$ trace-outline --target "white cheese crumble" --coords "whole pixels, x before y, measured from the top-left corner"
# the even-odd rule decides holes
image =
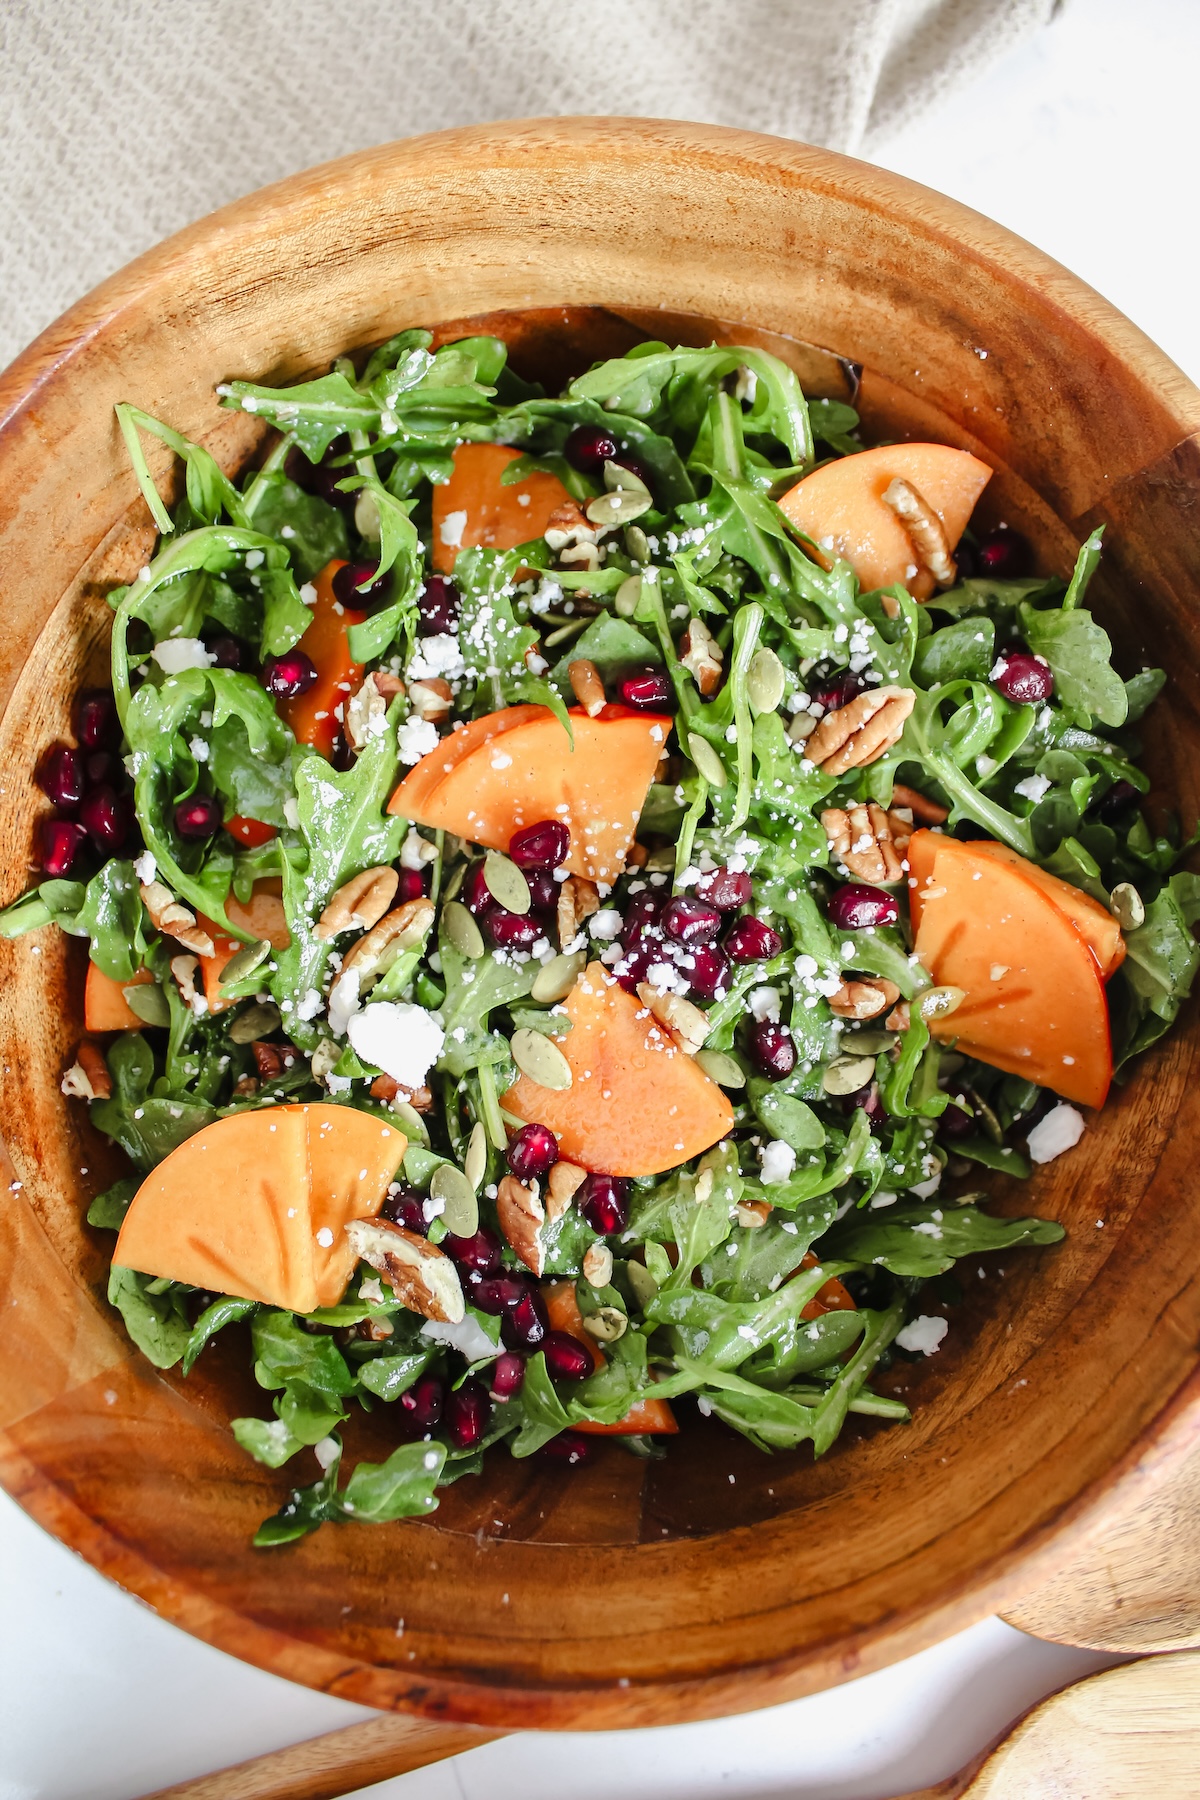
[[[764,1021],[777,1022],[780,1017],[781,997],[779,989],[769,986],[763,986],[753,990],[748,997],[749,1010],[753,1018],[760,1022]]]
[[[1035,805],[1040,803],[1052,785],[1049,779],[1043,776],[1032,775],[1014,784],[1014,792],[1028,799]]]
[[[588,922],[590,933],[594,939],[610,942],[618,937],[623,927],[623,916],[616,908],[603,909],[592,915]]]
[[[134,862],[133,866],[140,885],[150,886],[155,880],[157,872],[156,859],[151,851],[145,850]]]
[[[445,1040],[442,1028],[425,1008],[413,1004],[390,1002],[377,1002],[354,1014],[347,1026],[349,1040],[356,1053],[365,1061],[379,1068],[403,1086],[412,1090],[424,1085],[427,1073],[441,1054]]]
[[[948,1331],[948,1322],[939,1316],[921,1315],[906,1324],[897,1335],[896,1342],[904,1350],[923,1353],[926,1357],[937,1352]]]
[[[358,1012],[360,1004],[360,973],[358,969],[352,968],[342,974],[331,991],[329,1003],[329,1027],[336,1038],[345,1035],[350,1019]]]
[[[786,1182],[794,1171],[797,1159],[796,1152],[787,1144],[778,1140],[774,1140],[760,1147],[759,1157],[763,1185],[776,1185]]]
[[[447,513],[439,528],[439,535],[442,545],[456,549],[462,545],[462,537],[467,521],[468,515],[466,509]]]
[[[215,658],[199,639],[182,637],[165,640],[154,647],[150,655],[167,675],[176,675],[193,668],[205,669],[213,665]]]
[[[1060,1103],[1030,1130],[1027,1141],[1030,1158],[1037,1163],[1046,1163],[1053,1160],[1079,1142],[1085,1129],[1083,1117],[1074,1107]]]
[[[408,665],[406,673],[409,680],[439,677],[457,678],[465,674],[465,664],[457,636],[445,632],[421,639]]]
[[[438,744],[437,728],[431,721],[423,720],[413,715],[403,721],[398,730],[398,744],[400,759],[406,765],[415,765]]]
[[[333,1437],[328,1436],[318,1441],[314,1448],[314,1454],[323,1471],[327,1471],[337,1460],[340,1454],[340,1445]]]
[[[420,1335],[438,1344],[446,1345],[458,1351],[470,1364],[496,1355],[497,1347],[477,1320],[468,1314],[458,1323],[428,1321],[422,1326]]]

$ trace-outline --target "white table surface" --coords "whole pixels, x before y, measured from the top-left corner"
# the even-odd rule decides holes
[[[1200,245],[1191,198],[1195,70],[1200,66],[1200,7],[1190,0],[1073,0],[1052,28],[888,147],[886,165],[968,202],[1049,251],[1130,315],[1195,377],[1200,377]],[[700,1725],[597,1736],[515,1737],[369,1790],[381,1800],[550,1800],[569,1790],[575,1800],[707,1799],[878,1800],[945,1778],[1030,1703],[1110,1659],[1039,1642],[989,1619],[930,1651],[832,1692],[758,1714]],[[371,1715],[242,1665],[165,1624],[33,1526],[8,1498],[0,1494],[0,1800],[124,1800]]]

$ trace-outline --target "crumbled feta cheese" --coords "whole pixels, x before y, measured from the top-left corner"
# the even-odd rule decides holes
[[[439,536],[442,544],[451,548],[461,547],[463,532],[467,522],[468,515],[465,509],[447,513],[439,528]]]
[[[420,1335],[438,1344],[446,1345],[456,1350],[471,1364],[496,1355],[497,1346],[489,1337],[477,1319],[468,1314],[456,1324],[429,1320],[421,1327]]]
[[[188,749],[197,763],[207,762],[209,758],[209,746],[207,742],[197,735],[190,739]]]
[[[774,1140],[760,1147],[759,1156],[763,1185],[776,1185],[786,1182],[794,1171],[797,1159],[795,1150],[780,1140]]]
[[[456,678],[465,674],[465,665],[457,635],[442,633],[419,640],[406,672],[408,680],[438,677]]]
[[[179,637],[165,640],[154,647],[150,655],[167,675],[176,675],[193,668],[205,669],[213,665],[215,658],[199,639]]]
[[[438,744],[438,735],[436,727],[432,722],[411,715],[400,724],[398,735],[398,746],[401,763],[411,766],[417,763]]]
[[[1019,782],[1014,784],[1014,792],[1028,799],[1035,805],[1041,801],[1052,785],[1049,779],[1043,776],[1035,775],[1026,778]]]
[[[763,986],[753,990],[748,997],[748,1004],[751,1015],[758,1022],[766,1021],[777,1022],[780,1017],[781,997],[779,989],[769,986]]]
[[[329,1028],[337,1038],[345,1035],[350,1020],[358,1012],[360,1004],[360,972],[353,967],[341,975],[331,992],[329,1006]]]
[[[324,1248],[331,1248],[335,1239],[331,1228],[326,1226],[319,1229],[316,1235],[316,1240],[319,1245]]]
[[[294,796],[287,796],[283,803],[283,809],[286,825],[292,829],[299,829],[300,822],[298,802]]]
[[[349,1040],[356,1053],[365,1061],[381,1069],[403,1086],[412,1090],[424,1085],[427,1073],[441,1054],[445,1039],[443,1029],[425,1008],[408,1003],[378,1002],[353,1015],[347,1026]]]
[[[910,1352],[920,1352],[927,1356],[937,1352],[948,1331],[948,1322],[940,1316],[921,1315],[906,1324],[897,1335],[896,1342],[901,1348]]]
[[[421,870],[426,864],[435,860],[437,856],[436,845],[424,838],[411,827],[401,848],[400,863],[403,869],[416,872]]]
[[[340,1447],[337,1441],[331,1436],[326,1436],[314,1445],[314,1454],[322,1470],[326,1471],[337,1461],[340,1454]]]
[[[148,886],[155,881],[157,870],[156,859],[151,851],[145,850],[134,862],[133,866],[140,885]]]
[[[619,936],[624,923],[622,914],[616,908],[608,908],[599,911],[591,916],[588,922],[588,927],[593,938],[610,942]]]
[[[1076,1109],[1065,1103],[1059,1103],[1030,1130],[1027,1141],[1030,1158],[1038,1164],[1052,1161],[1079,1142],[1085,1129],[1083,1117]]]

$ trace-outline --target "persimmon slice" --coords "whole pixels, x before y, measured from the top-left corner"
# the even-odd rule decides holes
[[[148,969],[137,970],[128,982],[119,982],[108,976],[93,962],[89,961],[85,986],[85,1027],[89,1032],[104,1031],[141,1030],[144,1024],[130,1008],[124,994],[125,987],[151,983],[154,978]]]
[[[601,963],[593,962],[586,968],[564,1003],[572,1028],[558,1043],[573,1073],[570,1089],[549,1091],[522,1074],[501,1102],[508,1112],[525,1122],[540,1122],[556,1133],[562,1158],[590,1170],[621,1176],[639,1176],[661,1172],[686,1162],[725,1137],[733,1126],[733,1112],[727,1097],[634,996],[621,988]]]
[[[120,1266],[303,1313],[339,1303],[358,1260],[344,1226],[352,1219],[375,1217],[404,1154],[407,1139],[377,1117],[342,1106],[315,1104],[271,1107],[227,1116],[187,1140],[148,1175],[129,1206],[113,1259]]]
[[[334,575],[346,564],[334,558],[315,577],[316,600],[312,610],[312,621],[296,646],[311,659],[317,670],[317,682],[304,693],[279,703],[279,710],[299,743],[309,744],[329,759],[342,722],[337,715],[362,682],[364,666],[352,660],[347,634],[351,626],[363,621],[367,615],[363,610],[344,607],[337,599],[332,586]]]
[[[532,472],[510,486],[502,486],[502,476],[508,465],[523,453],[510,447],[484,443],[465,443],[454,452],[454,470],[448,483],[434,486],[432,497],[432,558],[435,571],[452,574],[459,548],[475,546],[507,550],[543,536],[551,515],[572,498],[556,477],[546,472]]]
[[[815,543],[824,562],[836,554],[850,563],[864,591],[902,583],[916,599],[925,599],[934,591],[934,578],[915,552],[911,537],[882,497],[891,482],[899,477],[913,486],[938,515],[951,552],[955,547],[993,470],[970,453],[938,444],[912,443],[884,446],[832,461],[805,477],[778,501],[789,519]]]
[[[232,894],[226,902],[225,911],[230,923],[247,931],[256,939],[269,941],[276,950],[286,949],[291,942],[281,896],[281,881],[277,878],[267,878],[255,884],[249,903],[243,904]],[[245,947],[243,942],[230,936],[217,924],[203,915],[198,915],[198,924],[212,937],[214,954],[200,959],[206,997],[210,1013],[217,1013],[237,1004],[236,1000],[223,997],[220,992],[221,979],[225,966],[238,951]]]
[[[1079,931],[1042,888],[1009,863],[981,852],[974,844],[943,837],[935,853],[931,880],[924,885],[914,950],[938,984],[961,988],[967,996],[956,1012],[930,1025],[936,1038],[957,1041],[959,1050],[1006,1072],[1025,1077],[1071,1100],[1095,1107],[1102,1106],[1112,1077],[1108,1010],[1096,960]]]
[[[572,833],[567,868],[596,882],[613,884],[622,871],[644,802],[672,722],[670,717],[639,713],[613,706],[595,720],[573,712],[574,749],[549,708],[507,709],[535,714],[491,734],[459,755],[446,771],[448,738],[421,760],[392,796],[389,811],[430,827],[448,830],[471,842],[504,851],[520,828],[549,819],[562,819]]]
[[[622,1419],[613,1423],[587,1422],[573,1425],[572,1429],[591,1434],[604,1435],[655,1434],[669,1435],[678,1434],[679,1426],[670,1405],[664,1400],[647,1398],[635,1403]],[[543,1287],[542,1294],[551,1328],[571,1335],[587,1348],[592,1358],[593,1372],[605,1365],[605,1359],[595,1339],[586,1331],[578,1305],[573,1281],[562,1281]]]
[[[413,767],[393,796],[388,809],[390,813],[411,817],[398,802],[403,794],[406,805],[417,806],[425,804],[435,788],[468,755],[516,726],[541,717],[545,709],[538,705],[520,704],[484,716],[451,731]]]

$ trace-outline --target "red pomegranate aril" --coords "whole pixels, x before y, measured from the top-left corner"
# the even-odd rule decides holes
[[[400,1184],[398,1193],[390,1194],[383,1201],[381,1212],[385,1218],[420,1236],[427,1235],[428,1226],[425,1219],[421,1194],[408,1184]]]
[[[396,898],[398,905],[421,897],[428,892],[427,875],[424,870],[416,870],[400,869]]]
[[[634,895],[626,911],[624,922],[620,935],[623,946],[628,950],[638,945],[649,927],[657,924],[664,902],[664,896],[647,889]]]
[[[509,857],[522,870],[551,870],[562,865],[570,849],[570,830],[562,820],[544,820],[523,828],[514,834],[509,843]]]
[[[126,799],[109,786],[94,789],[86,795],[79,808],[78,822],[86,831],[94,847],[101,853],[113,852],[123,845],[128,835],[130,824],[130,808]]]
[[[752,897],[752,882],[749,872],[719,868],[704,876],[698,885],[696,891],[699,897],[723,911],[735,911],[750,902]]]
[[[541,1346],[551,1378],[555,1380],[580,1380],[592,1372],[593,1364],[590,1353],[583,1343],[566,1332],[551,1330],[546,1335]]]
[[[1019,532],[1002,525],[983,538],[978,545],[977,558],[980,575],[997,579],[1015,579],[1028,575],[1032,569],[1032,553],[1028,542]]]
[[[526,1286],[519,1300],[501,1314],[501,1330],[504,1343],[511,1350],[534,1350],[540,1347],[547,1335],[548,1321],[544,1304],[535,1288]]]
[[[36,772],[37,785],[61,813],[72,813],[83,798],[85,788],[85,769],[84,758],[80,751],[70,746],[60,744],[52,747],[43,757]]]
[[[521,1277],[513,1275],[497,1275],[482,1278],[471,1286],[471,1303],[486,1313],[493,1315],[502,1315],[516,1307],[528,1291],[528,1283]]]
[[[446,1397],[443,1419],[446,1432],[455,1446],[460,1449],[471,1449],[480,1443],[485,1434],[492,1412],[492,1404],[485,1388],[476,1378],[469,1377]]]
[[[239,670],[246,666],[247,654],[244,646],[232,635],[225,634],[212,639],[207,646],[209,654],[214,660],[214,666],[230,670]]]
[[[589,1461],[594,1453],[595,1447],[591,1439],[581,1432],[568,1430],[560,1433],[543,1446],[540,1453],[546,1459],[574,1466],[581,1465]]]
[[[88,689],[81,692],[75,701],[72,713],[72,729],[80,747],[84,749],[115,748],[120,742],[120,726],[113,694],[107,689]]]
[[[973,1116],[958,1105],[952,1095],[950,1102],[938,1121],[938,1135],[951,1140],[971,1135],[976,1129],[976,1122]]]
[[[1091,809],[1102,822],[1112,825],[1118,824],[1140,800],[1139,791],[1128,781],[1119,778]]]
[[[301,650],[294,648],[280,656],[267,658],[263,668],[263,685],[275,699],[290,699],[301,695],[314,685],[318,678],[318,672],[311,658]]]
[[[461,897],[468,910],[478,916],[495,903],[486,884],[483,862],[478,862],[469,869],[463,884]]]
[[[70,874],[87,836],[82,825],[74,821],[55,819],[44,819],[40,826],[41,865],[47,876],[64,877]]]
[[[330,747],[329,758],[331,767],[338,772],[347,772],[355,765],[356,755],[344,731],[339,728],[335,733]]]
[[[418,633],[424,637],[455,634],[461,613],[461,598],[455,582],[444,576],[430,575],[417,601],[419,614]]]
[[[419,1378],[410,1390],[401,1395],[401,1404],[411,1415],[411,1421],[420,1432],[432,1432],[441,1420],[446,1401],[446,1385],[438,1376],[426,1375]]]
[[[342,606],[360,610],[383,604],[391,597],[392,577],[389,571],[373,581],[377,565],[361,562],[348,562],[335,572],[331,584],[334,597]]]
[[[484,1277],[496,1275],[501,1270],[503,1246],[500,1238],[489,1227],[481,1226],[474,1234],[466,1238],[448,1234],[442,1241],[442,1248],[458,1263]]]
[[[121,784],[124,774],[123,764],[115,753],[108,750],[97,750],[86,753],[84,760],[84,771],[87,786],[92,787],[107,785],[116,787]]]
[[[481,922],[498,948],[509,950],[529,950],[536,941],[544,935],[543,923],[528,914],[519,914],[511,912],[497,904],[493,904],[482,913]]]
[[[773,1080],[783,1079],[793,1071],[797,1058],[795,1045],[788,1028],[780,1023],[764,1020],[754,1023],[750,1033],[750,1049],[755,1063],[763,1073]]]
[[[625,991],[634,992],[640,983],[644,982],[651,964],[662,957],[661,946],[644,942],[627,949],[619,962],[614,965],[612,971],[618,983]]]
[[[538,913],[547,913],[555,911],[560,893],[560,886],[549,869],[535,869],[527,872],[527,881],[530,892],[532,910]]]
[[[834,890],[827,904],[828,916],[839,929],[852,930],[895,925],[899,916],[898,904],[894,896],[884,890],[865,884],[845,884]]]
[[[857,674],[847,673],[825,683],[810,694],[810,702],[821,705],[827,712],[838,710],[860,695],[865,690],[865,684]]]
[[[662,929],[675,941],[691,947],[712,942],[721,928],[722,918],[720,910],[714,905],[693,895],[681,894],[668,901],[661,914]]]
[[[652,712],[671,712],[675,711],[674,692],[669,678],[664,671],[652,668],[633,670],[618,681],[618,691],[621,701],[634,710]]]
[[[1021,704],[1038,704],[1049,699],[1054,691],[1054,679],[1050,668],[1044,660],[1030,653],[1015,652],[1001,654],[992,677],[993,684],[1006,699]]]
[[[340,490],[337,483],[354,473],[352,466],[335,464],[331,459],[346,452],[338,447],[343,442],[340,436],[329,448],[320,462],[315,464],[298,448],[289,453],[285,466],[287,476],[306,492],[313,494],[331,504],[344,509],[354,507],[357,495]]]
[[[728,960],[721,948],[715,945],[698,946],[692,955],[690,967],[685,960],[683,970],[693,990],[705,1000],[722,999],[728,990],[730,971]]]
[[[496,1401],[507,1401],[516,1395],[522,1387],[525,1379],[525,1361],[519,1354],[504,1351],[496,1360],[491,1369],[491,1397]]]
[[[875,1125],[883,1124],[888,1116],[882,1104],[877,1083],[872,1081],[849,1096],[847,1111],[862,1110],[866,1115],[870,1124]]]
[[[735,920],[723,939],[723,949],[733,961],[746,962],[767,960],[779,954],[783,941],[780,933],[751,914]]]
[[[601,427],[580,425],[573,429],[565,441],[563,453],[568,463],[582,473],[598,476],[602,474],[605,462],[618,460],[621,448],[612,434]]]
[[[510,1142],[507,1151],[508,1164],[515,1177],[523,1183],[544,1179],[559,1159],[558,1142],[553,1132],[543,1124],[534,1122],[523,1126]]]
[[[222,822],[221,809],[215,799],[207,795],[197,794],[182,802],[175,808],[174,821],[176,832],[184,840],[202,840],[214,834]]]
[[[601,1173],[589,1174],[580,1190],[580,1209],[588,1225],[602,1237],[624,1229],[628,1221],[628,1202],[629,1184],[626,1179]]]

